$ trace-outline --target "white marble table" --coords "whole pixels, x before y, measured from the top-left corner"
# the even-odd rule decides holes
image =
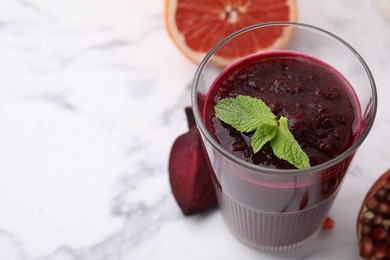
[[[163,0],[134,1],[129,0],[0,0],[0,260],[36,260],[201,259],[277,259],[277,257],[258,252],[241,244],[226,230],[218,210],[191,217],[183,217],[170,192],[167,169],[169,151],[175,138],[186,130],[184,107],[190,103],[190,86],[196,66],[183,57],[168,37],[163,23]],[[355,232],[356,218],[363,197],[376,178],[390,167],[390,151],[388,139],[390,124],[390,74],[390,25],[368,0],[299,0],[300,21],[320,26],[344,38],[361,53],[371,68],[377,83],[380,101],[375,125],[356,157],[330,215],[337,225],[331,232],[321,233],[304,256],[308,259],[358,259],[358,249]]]

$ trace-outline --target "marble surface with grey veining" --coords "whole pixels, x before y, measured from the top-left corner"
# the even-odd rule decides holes
[[[186,131],[184,107],[190,104],[190,87],[196,66],[181,54],[170,39],[164,27],[164,0],[137,1],[133,0],[0,0],[0,260],[130,260],[155,259],[278,259],[278,257],[256,251],[243,245],[227,231],[218,209],[191,217],[184,217],[171,194],[167,171],[170,148],[175,138]],[[343,38],[359,51],[370,67],[377,83],[379,102],[377,118],[372,131],[357,154],[330,214],[337,224],[333,230],[322,233],[295,259],[359,259],[355,230],[357,214],[365,194],[380,174],[390,167],[390,151],[388,137],[390,126],[390,51],[390,24],[369,0],[299,0],[299,21],[319,26]]]

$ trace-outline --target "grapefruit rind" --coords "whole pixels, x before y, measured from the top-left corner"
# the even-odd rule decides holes
[[[189,47],[186,43],[185,37],[179,30],[176,24],[175,20],[175,16],[177,8],[177,4],[179,0],[165,0],[165,22],[168,34],[178,48],[188,59],[192,61],[196,64],[199,64],[203,59],[206,56],[207,52],[195,51]],[[287,27],[283,29],[283,33],[270,45],[265,48],[260,48],[255,51],[259,52],[264,51],[272,49],[283,49],[287,45],[291,38],[294,32],[293,28]],[[289,9],[289,17],[288,22],[296,22],[298,18],[298,7],[297,0],[286,0],[286,4],[288,5]],[[247,56],[245,54],[232,58],[227,58],[222,56],[216,55],[213,56],[212,62],[220,66],[224,67],[243,56]]]

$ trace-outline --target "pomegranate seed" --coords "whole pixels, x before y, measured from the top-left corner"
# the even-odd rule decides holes
[[[375,210],[377,207],[379,203],[377,199],[374,197],[372,197],[367,203],[367,208],[370,210]]]
[[[367,225],[363,225],[362,229],[362,233],[363,235],[367,235],[371,233],[371,226],[366,224]]]
[[[363,216],[363,222],[366,223],[371,223],[371,221],[375,216],[375,214],[374,213],[370,211],[366,211]]]
[[[385,202],[381,202],[380,204],[379,202],[378,208],[378,212],[382,213],[386,213],[390,212],[390,204]]]
[[[322,229],[322,230],[326,230],[325,231],[333,229],[334,225],[334,221],[329,217],[326,217],[326,218],[323,224]]]
[[[370,238],[366,236],[364,237],[363,237],[361,242],[360,249],[360,255],[363,257],[368,258],[372,256],[374,250],[374,244],[371,238]]]
[[[379,215],[376,215],[372,220],[372,224],[378,226],[382,225],[383,221],[384,221],[383,217]]]
[[[384,199],[387,194],[386,188],[385,190],[383,187],[381,188],[377,191],[375,195],[376,195],[376,197],[380,200]]]
[[[388,236],[388,232],[382,228],[378,228],[373,231],[373,236],[375,239],[382,240],[386,239]]]
[[[381,246],[376,249],[376,251],[375,255],[376,259],[382,259],[386,258],[389,250],[388,249],[387,245],[383,245]]]

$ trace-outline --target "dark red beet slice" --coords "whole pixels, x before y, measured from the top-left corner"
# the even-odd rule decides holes
[[[169,162],[169,178],[173,194],[184,215],[189,215],[202,212],[216,205],[216,197],[212,182],[211,176],[201,143],[200,134],[196,127],[192,127],[189,132],[178,137],[174,143],[171,152]]]
[[[217,203],[216,197],[212,181],[212,170],[209,169],[209,165],[206,159],[202,145],[200,134],[196,126],[191,107],[186,107],[185,110],[190,130],[176,139],[172,147],[169,160],[169,178],[173,194],[184,215],[190,215],[202,212],[215,206]]]
[[[357,235],[360,248],[360,255],[367,259],[390,259],[390,212],[390,169],[382,175],[374,184],[366,195],[359,213],[357,225]]]

